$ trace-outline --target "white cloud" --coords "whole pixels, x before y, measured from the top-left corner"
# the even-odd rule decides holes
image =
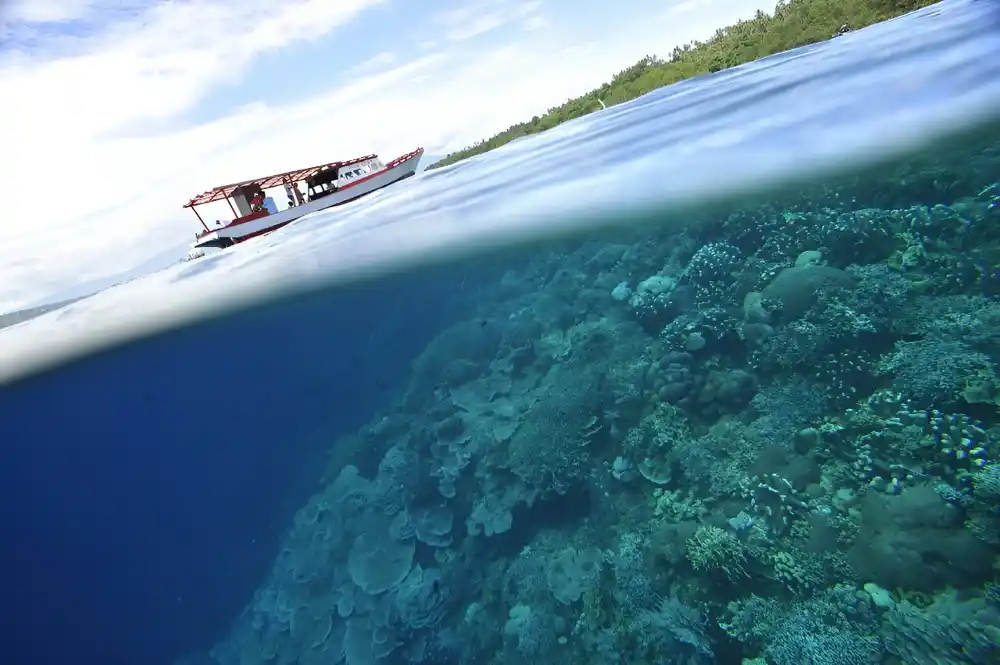
[[[234,119],[182,135],[134,139],[119,134],[143,123],[165,119],[192,107],[214,86],[237,78],[254,56],[292,42],[319,37],[379,0],[298,0],[275,4],[262,0],[227,0],[223,2],[196,1],[157,3],[145,14],[113,24],[106,32],[88,41],[59,42],[60,55],[50,60],[33,52],[10,55],[0,63],[0,96],[5,100],[0,133],[4,154],[0,177],[8,193],[0,236],[2,270],[14,264],[13,257],[36,270],[23,269],[0,279],[9,292],[0,294],[0,310],[45,296],[53,286],[72,280],[82,266],[80,279],[129,268],[124,257],[141,247],[172,236],[169,230],[157,224],[152,238],[143,227],[142,215],[165,215],[156,182],[191,167],[191,161],[200,159],[199,148],[207,151],[235,142],[255,111],[238,111]],[[93,9],[93,5],[52,3],[45,12],[19,13],[34,20],[68,20]],[[117,219],[106,208],[129,197],[140,197],[144,207],[133,205],[131,215]]]
[[[491,31],[504,25],[520,20],[530,22],[539,18],[536,14],[541,4],[536,0],[469,0],[459,8],[442,12],[434,17],[434,21],[444,27],[444,38],[449,41],[463,41]]]
[[[769,13],[773,12],[775,3],[756,0],[680,0],[665,7],[656,18],[667,26],[669,36],[683,43],[696,39],[703,39],[713,34],[716,29],[733,24],[739,19],[749,19],[758,9]]]
[[[11,21],[46,22],[62,22],[84,18],[92,11],[95,3],[91,0],[14,0],[3,7],[4,19]]]
[[[209,89],[240,77],[256,54],[304,39],[315,39],[345,23],[376,0],[288,0],[277,5],[265,0],[197,0],[196,4],[162,3],[138,19],[125,21],[55,59],[19,57],[0,64],[0,98],[5,100],[0,138],[5,154],[0,166],[5,208],[0,226],[0,312],[60,296],[75,285],[113,277],[176,245],[179,258],[198,226],[193,214],[179,207],[194,194],[221,183],[368,152],[390,157],[420,145],[437,154],[457,149],[592,88],[648,52],[665,53],[674,43],[663,39],[663,25],[648,20],[627,34],[582,44],[570,34],[555,38],[548,30],[521,32],[521,42],[489,50],[471,42],[452,42],[451,50],[425,49],[419,58],[396,65],[398,56],[386,53],[373,56],[352,82],[300,102],[284,105],[257,103],[227,110],[222,118],[184,129],[148,130],[180,111],[196,107]],[[506,14],[508,23],[530,27],[537,3],[496,0],[481,6]],[[439,16],[445,32],[461,29],[461,12]],[[68,16],[75,5],[50,3],[49,16]],[[202,215],[208,219],[227,216],[223,206]],[[280,82],[262,82],[262,87],[280,87]]]
[[[693,12],[706,7],[710,6],[715,3],[715,0],[684,0],[668,6],[664,13],[671,15],[675,15]]]
[[[530,31],[543,29],[549,27],[551,24],[550,20],[545,16],[538,14],[527,17],[523,24],[524,29]]]
[[[362,62],[347,69],[345,73],[352,76],[380,71],[384,70],[396,63],[397,57],[391,52],[383,51]]]

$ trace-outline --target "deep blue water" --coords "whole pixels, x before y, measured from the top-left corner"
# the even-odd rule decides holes
[[[734,70],[673,86],[476,159],[423,175],[356,206],[313,217],[245,246],[124,285],[0,333],[0,379],[18,378],[0,387],[0,525],[4,659],[17,664],[158,665],[219,640],[267,572],[292,514],[317,486],[331,444],[370,420],[404,384],[412,360],[440,329],[474,311],[478,289],[497,282],[500,269],[461,257],[552,236],[686,214],[693,205],[832,170],[848,170],[927,145],[1000,109],[1000,38],[994,5],[984,0],[955,0],[908,18]],[[222,298],[235,285],[264,305],[234,313],[223,308]],[[35,360],[76,358],[48,372]],[[283,288],[330,286],[289,296]],[[431,267],[443,257],[462,261]]]
[[[4,576],[0,620],[10,663],[164,663],[193,648],[204,648],[225,631],[269,567],[292,513],[313,492],[325,466],[326,451],[337,437],[357,429],[380,407],[413,358],[443,323],[468,310],[473,285],[453,268],[301,297],[93,356],[62,370],[31,378],[0,396],[0,437],[5,449],[0,472],[0,563]]]

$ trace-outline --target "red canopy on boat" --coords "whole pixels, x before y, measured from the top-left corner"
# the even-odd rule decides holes
[[[264,189],[280,186],[286,183],[292,183],[304,181],[324,169],[352,164],[375,158],[377,156],[373,154],[348,160],[328,163],[252,179],[217,187],[198,195],[181,207],[188,208],[228,198],[234,190],[245,185],[256,184]]]

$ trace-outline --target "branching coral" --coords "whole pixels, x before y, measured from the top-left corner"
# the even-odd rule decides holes
[[[688,540],[686,545],[688,558],[695,570],[702,571],[722,570],[730,578],[746,577],[746,573],[742,567],[746,559],[742,543],[730,534],[718,527],[703,524]]]

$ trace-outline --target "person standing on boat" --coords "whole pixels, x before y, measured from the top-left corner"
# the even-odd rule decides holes
[[[262,191],[258,190],[251,200],[251,208],[252,212],[257,212],[261,210],[264,200],[264,195]]]

